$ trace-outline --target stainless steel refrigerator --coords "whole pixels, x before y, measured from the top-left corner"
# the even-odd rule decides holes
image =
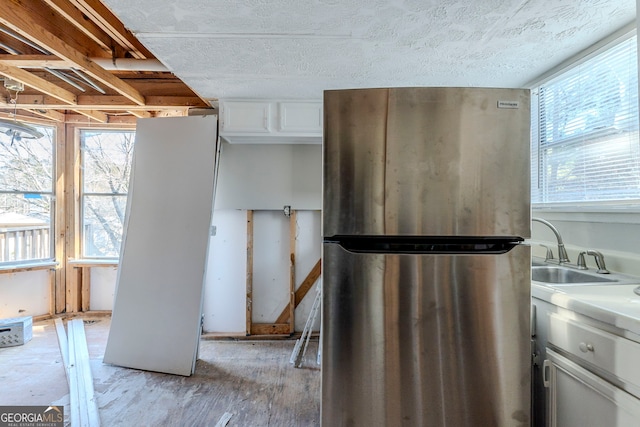
[[[530,248],[522,241],[530,235],[529,91],[518,89],[438,88],[387,88],[324,91],[324,152],[322,362],[321,420],[324,427],[353,426],[435,426],[439,427],[490,426],[529,426],[530,418]]]

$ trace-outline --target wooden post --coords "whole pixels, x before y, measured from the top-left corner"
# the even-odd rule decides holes
[[[247,336],[251,335],[252,313],[252,301],[253,279],[253,210],[247,210],[247,245],[246,252],[247,250],[246,267],[246,334]]]
[[[67,179],[68,164],[69,154],[67,150],[71,151],[75,148],[72,137],[68,148],[67,143],[66,129],[63,124],[56,124],[56,131],[55,160],[56,162],[55,201],[55,225],[53,228],[54,233],[49,233],[48,243],[53,238],[54,258],[59,262],[55,269],[54,280],[54,314],[64,313],[66,307],[65,299],[66,295],[66,250],[67,246],[66,239],[67,216],[66,212],[69,207],[67,195],[69,181],[74,182]]]

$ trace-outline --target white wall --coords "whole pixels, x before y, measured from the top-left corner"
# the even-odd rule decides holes
[[[301,210],[317,210],[321,209],[322,187],[322,154],[320,145],[251,144],[231,144],[223,142],[215,205],[215,209],[247,209],[278,210],[288,205]]]
[[[90,310],[104,310],[108,311],[113,309],[113,305],[115,292],[115,287],[117,275],[117,267],[94,267],[90,269]]]
[[[36,316],[49,314],[51,302],[51,294],[49,270],[38,270],[36,271],[30,271],[0,274],[0,318],[9,318],[23,316]]]
[[[219,332],[244,334],[246,329],[246,241],[247,218],[246,211],[238,210],[216,210],[213,215],[213,224],[216,228],[216,236],[211,236],[205,286],[203,312],[204,316],[204,330],[208,332]]]

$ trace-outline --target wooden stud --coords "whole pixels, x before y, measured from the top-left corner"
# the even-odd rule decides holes
[[[55,267],[49,269],[48,280],[49,278],[49,291],[50,289],[49,295],[50,299],[49,306],[49,315],[54,315],[56,311],[56,271]]]
[[[292,210],[290,214],[290,285],[289,292],[290,296],[289,307],[289,333],[292,334],[295,332],[295,291],[296,287],[295,264],[296,241],[297,227],[297,218],[296,211]]]
[[[81,311],[86,312],[90,310],[90,302],[91,272],[91,268],[84,266],[77,269],[80,270],[81,274],[80,281],[81,279]]]
[[[247,250],[246,261],[246,335],[249,336],[252,332],[252,301],[253,279],[253,210],[247,210],[247,245],[246,252]]]
[[[312,269],[295,292],[295,298],[294,307],[297,308],[300,303],[321,275],[321,260],[318,260]],[[286,306],[277,319],[275,323],[283,323],[287,322],[289,316],[290,310],[290,305]]]
[[[55,272],[54,290],[55,298],[55,314],[63,313],[66,308],[66,266],[65,264],[67,247],[66,240],[67,213],[66,212],[68,199],[67,196],[67,181],[66,167],[67,163],[66,140],[66,130],[64,124],[57,124],[55,133],[56,139],[55,155],[56,169],[55,168],[56,179],[54,188],[56,197],[54,221],[55,221],[54,230],[54,256],[58,263]]]
[[[255,323],[251,325],[253,335],[290,335],[289,330],[290,326],[289,323],[283,323],[279,324],[277,323],[273,324],[269,323],[268,324],[262,323]]]
[[[80,181],[80,155],[78,130],[75,126],[69,125],[65,125],[66,145],[66,169],[65,192],[66,196],[65,235],[65,267],[67,271],[65,289],[66,287],[66,295],[69,299],[66,303],[66,313],[78,311],[82,308],[78,305],[80,298],[81,282],[81,274],[78,269],[74,269],[76,274],[71,274],[74,270],[70,261],[80,257],[80,241],[81,237],[80,228],[80,197],[79,193]]]

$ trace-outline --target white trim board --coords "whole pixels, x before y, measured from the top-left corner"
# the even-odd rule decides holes
[[[217,116],[182,117],[143,119],[138,120],[135,148],[116,290],[112,321],[103,362],[127,367],[187,376],[194,372],[201,327],[202,298],[213,204],[217,127]]]

